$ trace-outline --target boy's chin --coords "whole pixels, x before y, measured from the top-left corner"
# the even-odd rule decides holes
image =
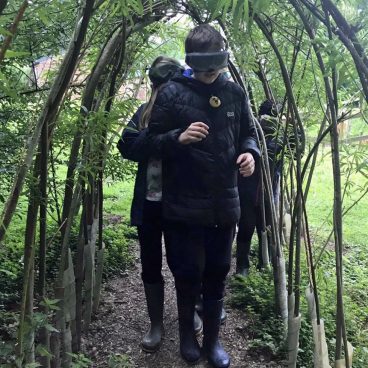
[[[196,73],[194,77],[204,83],[209,84],[213,83],[216,80],[220,73],[219,71],[216,71],[212,72],[204,72]]]

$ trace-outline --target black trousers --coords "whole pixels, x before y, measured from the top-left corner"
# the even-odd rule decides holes
[[[230,269],[232,244],[234,237],[235,229],[235,225],[223,227],[210,227],[196,226],[179,223],[169,223],[166,228],[166,239],[167,259],[169,267],[174,276],[176,288],[178,292],[187,293],[197,296],[202,292],[204,300],[218,300],[224,298],[225,279]]]
[[[153,284],[163,282],[163,279],[161,271],[162,267],[162,239],[163,231],[162,204],[161,202],[150,201],[146,200],[144,204],[143,215],[143,221],[142,225],[138,226],[138,235],[140,246],[140,255],[142,268],[142,272],[141,276],[144,283]]]
[[[237,247],[244,247],[244,253],[240,252],[246,257],[243,261],[246,268],[250,267],[249,257],[251,245],[251,240],[256,229],[258,235],[259,243],[259,248],[258,252],[259,262],[262,263],[261,237],[262,227],[263,222],[262,219],[262,211],[261,206],[256,204],[252,201],[247,201],[243,200],[241,203],[241,217],[238,224],[237,243]]]

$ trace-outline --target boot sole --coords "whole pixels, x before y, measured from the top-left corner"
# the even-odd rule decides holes
[[[188,365],[193,366],[197,364],[198,364],[198,363],[201,359],[201,355],[197,360],[193,361],[190,361],[186,359],[181,355],[182,358]]]
[[[141,343],[141,347],[144,352],[149,353],[153,353],[157,352],[160,348],[165,335],[165,331],[164,328],[162,328],[161,339],[159,343],[155,346],[153,347],[149,347],[142,342]]]
[[[149,353],[153,353],[157,352],[160,348],[162,344],[162,340],[164,336],[164,333],[163,333],[161,341],[154,347],[148,347],[142,343],[141,342],[141,347],[144,352]]]
[[[161,342],[158,346],[153,348],[149,348],[143,345],[141,345],[142,350],[147,353],[156,353],[160,348],[161,344]]]
[[[220,366],[215,364],[214,363],[214,362],[207,357],[207,361],[211,367],[216,368],[226,368],[230,367],[230,362],[229,360],[229,364]]]

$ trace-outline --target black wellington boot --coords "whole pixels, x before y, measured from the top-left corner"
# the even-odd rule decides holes
[[[226,368],[230,366],[230,359],[229,355],[225,352],[219,340],[219,333],[221,322],[221,313],[223,306],[223,300],[212,300],[208,301],[204,301],[203,318],[203,331],[204,335],[203,340],[203,349],[204,353],[207,358],[208,362],[215,368]]]
[[[157,351],[159,349],[164,332],[163,323],[164,295],[164,284],[162,283],[150,284],[144,283],[144,286],[146,298],[148,313],[151,323],[149,331],[147,332],[142,341],[142,349],[146,352],[152,353]]]
[[[200,318],[201,317],[203,316],[203,298],[201,294],[197,299],[196,301],[195,308],[196,311]],[[227,314],[224,308],[222,308],[221,315],[221,324],[222,324],[226,321],[227,317]],[[195,329],[198,337],[198,335],[196,325],[196,314],[195,316]],[[201,331],[199,332],[202,332],[202,328]]]
[[[236,257],[236,274],[246,277],[249,275],[249,258],[250,246],[250,242],[237,242]]]
[[[198,336],[202,333],[203,329],[203,325],[201,317],[199,315],[195,309],[194,314],[194,318],[193,320],[194,328],[196,336]]]
[[[227,314],[224,308],[222,306],[221,315],[221,324],[222,324],[226,321],[227,317]]]
[[[195,309],[199,316],[201,317],[203,314],[203,301],[202,294],[199,294],[196,299],[195,305]]]
[[[199,344],[196,338],[196,334],[194,328],[195,296],[189,295],[185,295],[177,290],[177,302],[179,322],[180,351],[181,355],[184,360],[190,364],[195,364],[199,360],[201,355],[200,348]]]

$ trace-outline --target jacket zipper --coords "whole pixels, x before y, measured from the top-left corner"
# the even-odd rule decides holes
[[[214,198],[214,221],[215,219],[214,227],[218,227],[219,225],[219,218],[218,214],[219,206],[219,188],[215,183]],[[217,133],[218,132],[217,127],[214,116],[217,114],[215,113],[221,110],[211,107],[210,114],[209,114],[212,121],[212,125],[214,130],[214,138],[213,140],[215,144],[215,146],[219,145]],[[218,163],[220,157],[218,153],[218,150],[214,146],[214,150],[215,162]],[[210,98],[214,94],[211,94]]]

